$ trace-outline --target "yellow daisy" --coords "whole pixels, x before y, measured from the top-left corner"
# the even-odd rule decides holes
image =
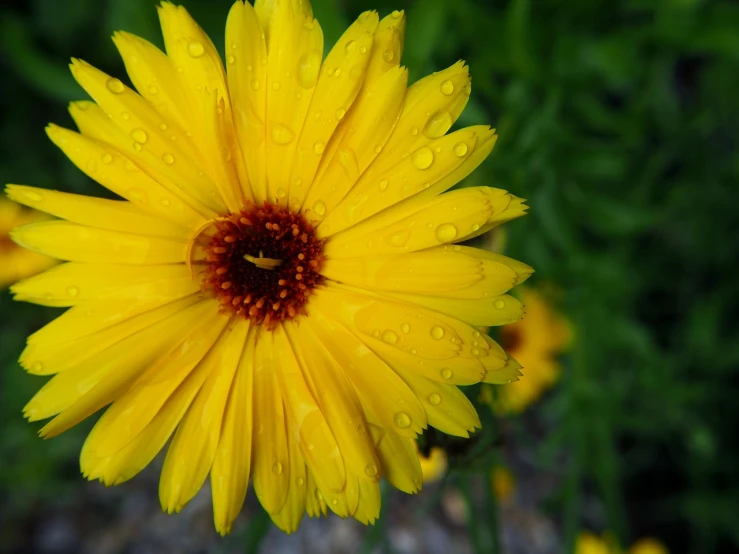
[[[19,280],[38,274],[56,263],[54,259],[19,247],[11,240],[10,231],[15,227],[49,218],[45,215],[34,210],[26,209],[14,202],[9,201],[4,198],[0,197],[0,289],[3,289]]]
[[[505,348],[526,370],[526,378],[499,389],[496,405],[499,411],[506,413],[519,413],[538,400],[541,395],[559,379],[560,367],[557,358],[571,340],[571,330],[565,319],[558,314],[550,302],[541,292],[528,288],[521,288],[520,295],[526,307],[526,314],[522,319],[501,329],[501,340]]]
[[[12,288],[20,299],[71,308],[31,337],[20,361],[30,373],[54,376],[24,408],[30,421],[54,417],[40,432],[52,438],[108,405],[81,449],[82,474],[110,485],[132,478],[170,441],[160,480],[160,502],[168,513],[181,510],[210,474],[216,529],[228,533],[243,503],[250,478],[261,505],[285,532],[296,529],[304,513],[314,516],[331,512],[367,523],[379,517],[381,476],[406,493],[418,492],[423,479],[412,439],[428,425],[461,437],[481,425],[474,408],[457,386],[480,382],[503,383],[517,379],[519,366],[480,327],[510,323],[521,316],[522,303],[504,293],[531,274],[529,266],[497,254],[455,245],[525,213],[523,201],[499,189],[479,187],[446,192],[481,163],[495,145],[495,131],[481,125],[447,133],[466,105],[470,91],[468,68],[461,62],[407,87],[407,71],[399,65],[404,37],[404,14],[398,10],[380,21],[375,11],[362,13],[323,60],[323,36],[307,0],[257,0],[255,6],[236,1],[227,18],[224,68],[213,44],[183,8],[165,2],[158,8],[167,52],[123,31],[113,36],[136,91],[78,59],[71,64],[73,75],[95,101],[73,102],[70,110],[80,132],[49,125],[49,136],[83,172],[125,200],[113,201],[15,185],[7,186],[10,197],[63,219],[20,227],[12,235],[19,244],[69,262]]]
[[[427,456],[418,450],[416,444],[416,450],[418,454],[423,480],[424,483],[432,483],[440,480],[446,473],[448,465],[448,461],[446,453],[443,448],[434,446],[430,448]]]

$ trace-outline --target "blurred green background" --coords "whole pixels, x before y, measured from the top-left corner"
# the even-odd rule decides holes
[[[413,80],[463,58],[471,67],[474,94],[458,125],[491,123],[501,136],[491,157],[467,181],[504,188],[529,200],[530,215],[509,225],[507,253],[537,268],[531,282],[557,285],[561,309],[574,327],[575,341],[563,361],[562,381],[521,417],[484,417],[490,439],[472,442],[480,456],[452,456],[452,473],[439,487],[410,500],[388,493],[378,527],[358,530],[349,550],[418,552],[398,537],[396,504],[407,507],[415,518],[407,533],[429,533],[424,521],[432,521],[471,552],[570,552],[582,529],[608,533],[624,546],[643,536],[659,537],[673,553],[739,552],[739,175],[739,2],[696,0],[415,0],[312,0],[329,46],[361,11],[405,9],[408,18],[404,59]],[[168,516],[158,519],[166,534],[141,542],[85,542],[85,533],[98,538],[125,515],[156,503],[156,474],[120,491],[84,482],[77,469],[77,455],[89,424],[48,442],[34,436],[39,425],[25,423],[20,410],[43,380],[26,375],[15,363],[27,335],[55,315],[56,310],[17,304],[2,290],[0,306],[0,552],[205,552],[276,551],[312,544],[308,521],[299,543],[283,543],[253,506],[240,531],[222,542],[206,524],[183,531],[203,535],[188,542]],[[3,4],[0,13],[1,71],[0,171],[3,181],[98,195],[102,193],[47,140],[43,128],[51,121],[71,128],[66,103],[85,97],[66,69],[70,56],[79,57],[120,78],[126,74],[109,36],[121,28],[163,45],[152,0],[31,0]],[[549,550],[515,550],[492,499],[469,496],[495,461],[510,453],[524,469],[516,475],[520,487],[543,482],[526,509],[544,519],[553,536]],[[220,48],[231,0],[182,0]],[[461,491],[462,502],[477,509],[465,524],[452,522],[442,505],[449,488]],[[119,530],[125,537],[139,532],[135,526]]]

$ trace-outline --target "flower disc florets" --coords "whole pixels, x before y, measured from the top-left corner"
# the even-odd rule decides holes
[[[249,205],[238,212],[231,213],[215,222],[216,233],[211,237],[206,248],[207,264],[203,281],[204,288],[211,291],[220,301],[222,308],[271,329],[281,320],[293,318],[304,311],[304,306],[314,287],[323,283],[323,278],[319,273],[323,259],[323,241],[316,237],[313,228],[302,215],[276,205],[265,202],[262,206]]]

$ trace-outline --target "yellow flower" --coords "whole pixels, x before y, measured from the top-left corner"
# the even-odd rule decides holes
[[[432,447],[429,452],[429,456],[424,456],[422,452],[418,454],[424,483],[430,483],[438,481],[445,475],[448,465],[447,455],[443,449],[439,447]]]
[[[575,554],[618,554],[619,550],[613,541],[602,538],[588,532],[581,532],[577,539],[575,550]]]
[[[550,387],[559,379],[560,367],[555,357],[570,343],[570,329],[566,321],[556,313],[547,299],[539,292],[532,289],[524,288],[519,292],[526,307],[525,316],[519,321],[501,329],[502,342],[506,350],[526,369],[526,378],[499,389],[496,404],[499,410],[506,413],[520,413],[533,403]]]
[[[467,103],[471,85],[467,67],[460,62],[407,88],[407,71],[399,65],[404,37],[404,14],[396,11],[380,21],[375,11],[361,14],[322,61],[323,36],[307,0],[257,0],[255,7],[236,1],[226,21],[225,70],[213,44],[183,8],[164,2],[159,9],[167,55],[144,40],[120,31],[113,36],[136,91],[78,59],[71,72],[95,101],[73,102],[70,109],[80,133],[49,125],[49,136],[83,172],[125,200],[113,201],[14,185],[7,186],[10,197],[64,219],[17,228],[12,236],[20,244],[69,262],[46,274],[17,284],[12,291],[25,300],[71,308],[31,337],[20,361],[33,374],[55,375],[24,408],[30,421],[53,417],[40,434],[53,437],[109,405],[86,440],[81,455],[82,474],[110,485],[129,480],[151,461],[172,436],[161,475],[159,500],[167,512],[180,511],[210,474],[216,529],[228,533],[243,503],[250,477],[259,501],[281,529],[295,531],[304,513],[315,516],[332,512],[368,523],[379,517],[381,476],[408,494],[420,489],[422,474],[412,439],[428,425],[464,437],[481,424],[473,407],[457,386],[481,382],[502,383],[519,378],[519,365],[478,328],[514,322],[522,314],[522,303],[504,293],[533,272],[528,266],[508,258],[457,244],[525,213],[523,201],[501,190],[481,186],[446,192],[484,160],[497,140],[494,131],[482,125],[447,133]]]
[[[0,290],[21,279],[33,276],[43,271],[56,263],[54,259],[47,256],[18,247],[11,239],[10,231],[15,227],[48,218],[46,215],[33,210],[26,210],[16,203],[0,197]]]
[[[629,554],[668,554],[668,550],[659,540],[652,538],[643,538],[634,543],[629,550]]]
[[[503,466],[495,466],[491,472],[491,486],[496,499],[503,504],[510,502],[515,491],[515,479],[513,475],[508,469]]]

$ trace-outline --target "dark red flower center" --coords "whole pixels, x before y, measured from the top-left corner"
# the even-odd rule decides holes
[[[217,297],[225,311],[237,314],[271,330],[280,321],[293,318],[304,311],[304,305],[315,287],[324,281],[319,272],[323,261],[323,241],[316,237],[313,226],[300,214],[266,201],[262,206],[251,205],[218,219],[214,224],[216,231],[205,248],[207,264],[202,286]]]

